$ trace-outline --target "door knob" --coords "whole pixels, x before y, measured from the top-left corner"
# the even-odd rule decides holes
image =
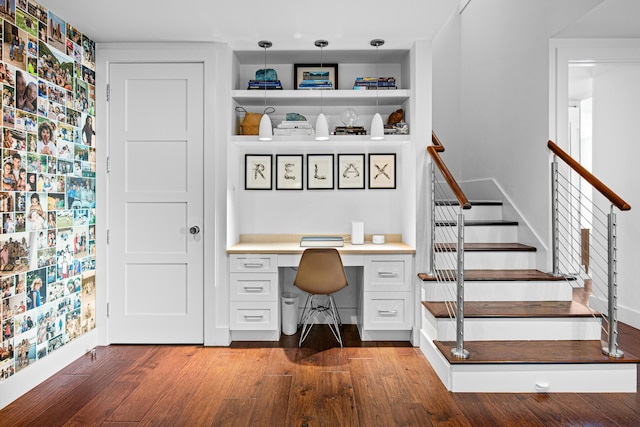
[[[200,228],[197,226],[191,226],[189,230],[190,234],[194,235],[199,233],[200,232]]]

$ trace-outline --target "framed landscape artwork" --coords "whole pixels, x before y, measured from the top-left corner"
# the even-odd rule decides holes
[[[338,64],[334,63],[332,64],[294,64],[294,89],[338,89]]]

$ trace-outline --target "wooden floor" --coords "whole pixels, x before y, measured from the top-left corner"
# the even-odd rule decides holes
[[[328,330],[321,327],[314,328],[302,349],[298,349],[295,335],[273,343],[234,343],[229,347],[117,345],[97,348],[95,360],[87,354],[5,408],[0,413],[0,426],[331,426],[640,426],[640,394],[503,394],[451,393],[446,390],[421,352],[407,343],[361,342],[354,326],[345,325],[345,349],[338,348]],[[640,332],[621,324],[620,339],[630,351],[640,354]]]

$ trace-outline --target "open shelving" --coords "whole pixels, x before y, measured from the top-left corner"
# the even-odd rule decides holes
[[[289,113],[295,112],[304,115],[313,125],[321,109],[328,118],[330,131],[336,127],[345,125],[340,121],[340,114],[347,108],[354,108],[360,119],[355,125],[365,127],[368,132],[372,116],[379,111],[384,120],[393,112],[400,108],[404,110],[406,122],[410,125],[410,101],[413,93],[409,85],[409,50],[391,50],[381,51],[376,64],[376,56],[374,50],[350,51],[333,51],[325,48],[323,63],[338,63],[338,84],[336,90],[294,90],[293,85],[294,64],[312,63],[317,64],[319,60],[319,51],[267,51],[267,68],[275,68],[284,90],[246,90],[248,80],[255,78],[255,71],[264,68],[264,52],[257,49],[247,51],[234,51],[233,56],[233,66],[231,96],[234,109],[239,106],[244,108],[248,111],[260,113],[264,111],[265,105],[276,108],[275,113],[271,114],[272,122],[275,127]],[[395,76],[398,89],[392,90],[353,90],[354,80],[360,76],[376,76],[376,71],[379,76]],[[238,142],[239,124],[243,115],[233,112],[232,142]],[[348,142],[353,140],[341,135],[331,137]],[[395,139],[408,140],[410,135],[394,136]],[[274,141],[280,141],[282,137],[274,137]]]

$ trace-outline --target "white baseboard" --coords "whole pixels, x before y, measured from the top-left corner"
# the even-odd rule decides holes
[[[640,311],[631,309],[620,304],[618,306],[618,320],[637,329],[640,329]]]

